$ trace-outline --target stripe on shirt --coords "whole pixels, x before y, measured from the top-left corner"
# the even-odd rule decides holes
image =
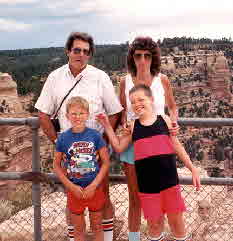
[[[170,137],[166,135],[156,135],[154,136],[141,139],[140,139],[134,142],[135,156],[135,160],[139,160],[150,157],[150,156],[154,156],[168,154],[174,154],[174,150]]]

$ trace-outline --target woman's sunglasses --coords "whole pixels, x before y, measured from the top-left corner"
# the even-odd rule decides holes
[[[145,54],[141,53],[134,53],[133,56],[135,59],[135,60],[139,60],[143,57],[141,56],[144,56],[145,60],[151,60],[152,56],[152,54],[150,53],[143,53]]]

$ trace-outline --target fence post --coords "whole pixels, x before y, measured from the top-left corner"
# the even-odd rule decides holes
[[[34,181],[32,183],[32,201],[34,208],[34,241],[42,241],[42,232],[41,213],[41,193],[40,182]],[[40,172],[41,170],[40,159],[39,142],[38,129],[39,127],[38,120],[34,120],[36,121],[32,121],[31,125],[32,133],[32,171],[35,172]]]

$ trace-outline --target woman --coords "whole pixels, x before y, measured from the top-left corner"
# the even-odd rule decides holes
[[[122,124],[126,125],[128,121],[137,118],[132,110],[129,98],[129,91],[134,85],[143,84],[150,86],[154,96],[154,110],[157,115],[164,115],[165,103],[168,107],[170,117],[174,127],[169,131],[173,134],[177,134],[178,128],[177,122],[178,114],[170,82],[166,75],[160,73],[161,60],[160,57],[160,50],[156,42],[150,37],[136,37],[129,48],[127,59],[128,73],[120,82],[120,100],[124,110],[122,116]],[[132,145],[124,152],[120,156],[121,161],[124,163],[124,169],[128,184],[129,200],[128,224],[129,234],[129,241],[140,241],[140,237],[141,209],[138,194],[137,182],[134,164],[134,153]]]

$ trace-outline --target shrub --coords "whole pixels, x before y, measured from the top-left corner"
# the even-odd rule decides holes
[[[30,206],[32,206],[31,186],[31,183],[24,183],[22,184],[17,184],[16,186],[16,190],[9,195],[9,199],[12,203],[14,206],[12,213],[13,214],[14,214]]]
[[[13,210],[14,207],[10,201],[2,199],[0,199],[0,223],[1,223],[6,220],[10,218],[12,214]]]

